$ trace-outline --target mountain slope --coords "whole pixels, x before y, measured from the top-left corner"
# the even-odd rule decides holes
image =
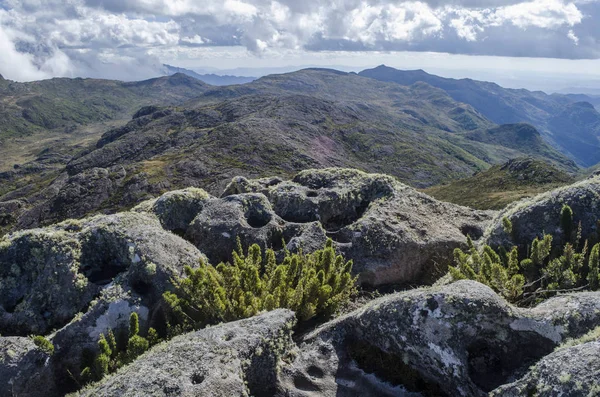
[[[518,123],[516,124],[507,124],[489,129],[480,129],[466,132],[461,134],[467,139],[517,150],[522,153],[549,161],[562,169],[571,172],[577,172],[577,165],[571,160],[566,159],[563,155],[546,143],[539,132],[532,125],[524,123]]]
[[[576,101],[572,97],[557,94],[549,95],[542,92],[533,92],[523,89],[506,89],[494,83],[463,79],[449,79],[429,74],[421,70],[411,71],[403,71],[383,66],[363,71],[358,75],[382,81],[394,82],[403,85],[411,85],[420,81],[444,90],[455,100],[470,105],[490,120],[498,124],[529,123],[539,129],[545,139],[556,148],[568,155],[580,165],[587,166],[600,162],[600,130],[588,127],[600,121],[600,114],[592,106],[588,111],[586,125],[574,131],[567,127],[577,116],[577,111],[568,107]],[[577,141],[574,146],[567,143],[573,140]]]
[[[470,131],[488,131],[496,126],[469,106],[455,101],[442,90],[421,82],[407,87],[340,72],[314,69],[284,75],[270,76],[245,85],[214,87],[180,107],[146,107],[137,112],[129,123],[109,130],[92,146],[76,155],[60,173],[50,174],[45,167],[52,158],[52,151],[44,153],[35,161],[0,175],[0,216],[3,204],[8,214],[4,226],[30,227],[96,212],[111,212],[132,206],[140,201],[174,188],[199,186],[218,193],[233,176],[261,177],[268,174],[286,176],[304,168],[351,167],[370,172],[388,173],[416,187],[425,187],[464,177],[524,154],[518,147],[501,146],[496,142],[477,141],[464,136]],[[568,160],[555,152],[555,163],[569,164]],[[536,154],[542,157],[550,152],[543,146],[544,151]]]
[[[209,88],[207,84],[182,74],[175,75],[138,82],[123,82],[107,80],[58,78],[26,83],[21,83],[4,80],[0,80],[0,140],[15,136],[21,136],[42,130],[59,129],[71,130],[77,126],[94,122],[110,120],[130,115],[138,108],[144,105],[158,103],[164,105],[172,105],[181,103],[199,95]]]
[[[542,161],[529,158],[512,159],[503,165],[496,165],[485,171],[479,172],[471,177],[455,181],[446,185],[434,186],[423,191],[439,200],[446,201],[478,209],[500,209],[512,202],[526,197],[530,197],[574,182],[574,178],[549,164]]]
[[[181,73],[197,79],[211,85],[220,86],[239,84],[243,84],[251,82],[257,79],[254,77],[236,76],[228,75],[206,74],[200,74],[192,70],[176,67],[169,65],[163,64],[164,74],[168,75],[172,75],[177,73]]]

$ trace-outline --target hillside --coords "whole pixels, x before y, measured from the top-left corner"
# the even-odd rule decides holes
[[[479,209],[502,209],[512,202],[557,188],[574,182],[574,177],[542,161],[529,158],[512,159],[503,165],[495,165],[489,169],[478,173],[470,177],[452,182],[445,185],[435,186],[422,191],[440,200]]]
[[[541,133],[545,140],[563,153],[568,155],[580,165],[589,166],[600,162],[600,130],[596,127],[600,121],[600,115],[592,105],[587,106],[585,116],[581,115],[581,105],[573,105],[584,98],[580,97],[575,98],[558,94],[548,95],[539,91],[533,92],[523,89],[506,89],[494,83],[478,81],[470,79],[450,79],[429,74],[421,70],[411,71],[403,71],[383,66],[362,71],[359,75],[382,81],[394,82],[406,86],[421,82],[437,87],[448,93],[454,100],[468,104],[490,120],[498,124],[528,123],[534,125]],[[569,127],[574,121],[579,126],[574,130]]]
[[[407,87],[392,83],[377,82],[361,76],[329,70],[310,69],[284,75],[269,76],[248,84],[211,88],[184,105],[175,107],[146,107],[136,113],[130,122],[110,128],[93,144],[67,157],[68,165],[62,168],[50,164],[66,156],[53,148],[43,151],[33,160],[1,174],[0,211],[6,213],[2,227],[31,227],[68,218],[77,218],[94,212],[114,212],[171,189],[196,186],[218,193],[235,175],[258,177],[270,174],[286,176],[305,168],[350,167],[370,172],[388,173],[415,187],[426,187],[465,177],[512,158],[528,154],[549,159],[571,171],[576,167],[564,157],[541,143],[523,148],[501,141],[470,139],[464,135],[470,131],[490,131],[496,126],[470,106],[455,101],[442,90],[421,82]]]
[[[192,70],[173,66],[165,64],[163,67],[163,71],[165,75],[172,75],[177,73],[181,73],[189,76],[211,85],[218,86],[222,86],[248,83],[257,79],[253,77],[210,74],[201,74]]]

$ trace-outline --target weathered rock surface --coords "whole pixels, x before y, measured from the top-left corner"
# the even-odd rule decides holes
[[[79,312],[83,311],[104,285],[109,283],[119,275],[126,286],[152,300],[156,300],[169,285],[172,276],[181,274],[184,264],[194,265],[203,256],[194,246],[163,229],[157,219],[146,214],[132,213],[122,213],[114,215],[94,217],[83,221],[69,221],[44,229],[35,229],[12,234],[0,241],[0,333],[11,335],[46,334],[52,329],[61,327],[68,322]]]
[[[395,294],[373,301],[357,311],[329,323],[301,338],[295,362],[282,367],[280,396],[399,396],[415,394],[438,396],[483,396],[500,385],[513,381],[525,373],[530,365],[551,352],[565,338],[579,336],[600,323],[600,293],[589,293],[555,298],[534,309],[518,309],[509,305],[489,288],[472,281],[461,281],[446,286],[415,290]]]
[[[561,349],[543,358],[522,378],[515,382],[501,387],[493,391],[491,395],[495,397],[503,396],[507,397],[528,396],[560,396],[581,397],[596,396],[600,395],[600,341],[594,341],[567,348]]]
[[[495,247],[502,245],[507,246],[516,245],[523,247],[529,244],[536,237],[540,237],[542,233],[551,234],[556,242],[563,242],[567,241],[566,237],[560,226],[560,213],[564,204],[569,205],[573,211],[575,224],[581,222],[583,240],[593,237],[597,240],[599,231],[597,222],[600,218],[600,177],[596,176],[565,187],[542,194],[530,199],[525,199],[512,204],[497,214],[491,225],[486,231],[483,242]],[[507,233],[502,226],[502,220],[505,216],[512,222],[513,228],[512,234]]]
[[[234,179],[220,199],[205,197],[197,192],[187,191],[173,192],[154,201],[137,206],[136,211],[150,211],[163,220],[166,214],[178,214],[162,224],[168,229],[184,235],[214,263],[228,260],[239,236],[243,246],[254,243],[280,250],[284,239],[289,250],[301,249],[308,251],[322,247],[328,236],[334,240],[338,249],[348,257],[355,260],[355,271],[360,274],[361,282],[372,285],[395,283],[414,283],[431,282],[445,270],[452,257],[452,251],[465,243],[467,233],[476,239],[481,236],[493,213],[471,209],[437,201],[399,182],[392,177],[346,169],[304,170],[291,181],[271,178],[250,181],[240,177]],[[184,228],[188,219],[193,220]]]
[[[288,351],[291,343],[291,329],[295,320],[292,312],[280,309],[248,319],[220,325],[177,337],[167,343],[160,344],[142,356],[132,364],[106,379],[79,394],[83,396],[175,396],[263,396],[274,395],[279,362],[282,355]]]
[[[560,296],[532,309],[519,309],[508,304],[488,287],[473,281],[460,281],[452,284],[402,292],[380,298],[351,313],[330,322],[299,338],[296,346],[290,339],[293,313],[281,309],[248,319],[220,325],[177,337],[152,349],[129,366],[80,393],[85,396],[206,395],[216,396],[261,395],[295,397],[328,396],[484,396],[492,391],[498,395],[526,396],[532,385],[538,384],[551,395],[589,395],[568,393],[581,385],[582,392],[592,392],[598,371],[598,346],[588,344],[553,352],[565,339],[578,337],[600,324],[600,293],[585,293]]]

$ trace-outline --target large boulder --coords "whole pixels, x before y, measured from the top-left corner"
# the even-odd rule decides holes
[[[133,213],[121,213],[115,215],[94,217],[81,221],[68,221],[51,227],[18,232],[4,237],[0,242],[0,334],[11,335],[45,334],[64,325],[85,308],[103,287],[119,275],[127,287],[155,302],[169,286],[171,277],[181,275],[184,265],[194,265],[204,257],[194,246],[162,228],[160,222],[152,215]]]
[[[282,355],[288,352],[291,345],[291,332],[295,319],[294,314],[287,310],[279,309],[249,319],[228,323],[179,336],[150,350],[129,366],[119,371],[114,375],[79,393],[80,396],[203,396],[225,397],[236,396],[263,396],[274,395],[277,385],[276,381]]]
[[[569,239],[564,234],[560,224],[560,216],[563,205],[568,204],[573,211],[575,224],[581,222],[582,228],[582,240],[591,239],[598,242],[598,222],[600,218],[600,176],[595,176],[585,180],[541,194],[533,198],[521,200],[512,204],[497,214],[481,241],[493,247],[516,245],[524,249],[536,237],[540,237],[543,233],[551,234],[557,243],[565,243]],[[512,231],[504,230],[503,221],[505,217],[512,222]]]
[[[328,237],[335,241],[337,249],[355,262],[354,268],[362,283],[373,285],[396,283],[410,284],[431,282],[444,272],[451,261],[453,249],[465,245],[467,234],[474,239],[481,237],[494,213],[476,210],[437,201],[399,182],[392,177],[346,169],[305,170],[289,181],[273,178],[250,180],[240,177],[234,179],[220,198],[199,198],[187,191],[181,191],[140,206],[135,210],[150,212],[160,217],[164,213],[177,213],[176,222],[162,222],[168,229],[182,233],[184,221],[193,219],[185,229],[185,237],[203,252],[214,263],[229,260],[238,237],[244,245],[257,243],[264,248],[283,249],[282,240],[287,244],[287,249],[309,251],[321,248]],[[160,209],[157,203],[165,203]]]
[[[567,338],[579,336],[600,324],[600,293],[577,294],[551,299],[542,306],[531,309],[517,309],[508,304],[488,287],[473,281],[460,281],[449,285],[394,294],[373,301],[356,311],[329,323],[301,338],[295,360],[282,368],[280,379],[280,396],[386,396],[411,395],[484,396],[489,392],[526,372],[530,365],[550,353]]]
[[[38,395],[53,395],[56,391],[56,386],[53,379],[48,374],[45,370],[45,368],[49,359],[48,355],[36,348],[31,338],[25,337],[0,337],[0,397],[28,396],[27,392],[22,394],[21,385],[28,382],[30,389],[43,391],[47,394],[38,393]]]
[[[490,396],[497,397],[516,397],[537,396],[541,397],[560,396],[581,397],[596,396],[600,395],[600,341],[596,340],[571,347],[558,350],[539,361],[527,374],[517,381],[503,386],[493,391]]]

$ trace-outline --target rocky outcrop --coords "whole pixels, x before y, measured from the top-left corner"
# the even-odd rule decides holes
[[[83,311],[104,286],[118,276],[127,287],[155,301],[170,284],[169,280],[174,275],[180,275],[185,264],[195,265],[202,256],[198,250],[187,242],[163,229],[157,219],[146,214],[122,213],[109,216],[100,216],[81,221],[70,221],[47,228],[19,232],[4,238],[0,244],[0,334],[11,335],[46,334],[51,329],[61,327],[72,319],[78,312]]]
[[[208,328],[189,334],[183,335],[155,347],[129,366],[121,370],[113,376],[81,392],[79,396],[188,396],[197,395],[218,397],[243,396],[262,396],[275,395],[278,369],[282,355],[290,351],[291,341],[291,329],[295,320],[293,312],[281,309],[248,319]]]
[[[499,213],[486,231],[483,242],[493,247],[518,245],[525,248],[536,237],[541,237],[542,233],[551,234],[556,242],[564,242],[568,240],[560,226],[560,215],[563,205],[568,204],[573,211],[575,224],[582,222],[582,240],[593,238],[598,241],[598,220],[600,220],[600,177],[596,176],[565,187],[542,194],[530,199],[526,199],[513,203]],[[504,230],[502,223],[504,216],[512,222],[513,229],[511,234]]]
[[[303,337],[299,342],[299,350],[293,363],[282,367],[280,396],[396,396],[400,395],[459,396],[484,396],[492,390],[519,377],[535,362],[548,354],[567,337],[579,336],[600,323],[600,295],[596,293],[567,296],[549,300],[542,306],[532,309],[517,309],[509,305],[489,288],[473,281],[461,281],[446,286],[414,290],[387,296],[369,303],[364,308],[329,323]]]
[[[239,177],[234,179],[219,199],[205,197],[204,193],[185,191],[171,193],[156,200],[139,206],[135,211],[149,211],[162,219],[169,218],[173,221],[161,221],[166,228],[184,236],[203,252],[214,263],[228,260],[239,237],[243,245],[258,243],[264,248],[282,249],[284,240],[288,249],[310,251],[322,247],[328,237],[334,240],[339,251],[355,261],[355,270],[360,276],[360,282],[371,285],[431,282],[444,272],[452,257],[452,251],[465,243],[467,234],[476,239],[480,237],[493,213],[471,209],[437,201],[399,182],[392,177],[346,169],[304,170],[291,181],[283,181],[278,178],[251,180]],[[178,214],[166,218],[164,214]],[[187,226],[183,224],[192,218]]]
[[[98,216],[80,221],[69,221],[42,229],[27,230],[9,235],[0,241],[0,335],[47,335],[56,348],[53,356],[40,359],[38,352],[25,354],[26,360],[14,365],[4,365],[0,371],[7,374],[0,383],[0,390],[9,387],[16,395],[41,396],[59,395],[76,388],[76,379],[80,371],[85,350],[96,351],[99,334],[114,329],[127,328],[130,313],[138,313],[141,328],[146,329],[155,321],[153,316],[160,315],[160,299],[164,291],[170,289],[172,276],[180,276],[185,265],[194,265],[205,258],[194,246],[177,236],[164,230],[156,217],[146,214],[129,212],[107,216]],[[35,376],[45,379],[45,388],[28,380]],[[15,366],[19,368],[18,372],[8,371]]]
[[[587,393],[593,390],[598,363],[596,342],[554,351],[565,339],[577,338],[600,324],[600,293],[586,293],[560,296],[532,309],[518,309],[508,304],[488,287],[473,281],[460,281],[452,284],[408,291],[385,296],[299,337],[295,345],[290,338],[294,314],[282,308],[248,319],[221,325],[179,336],[154,348],[114,375],[80,392],[84,396],[158,395],[186,395],[237,396],[262,395],[303,397],[318,396],[485,396],[491,391],[494,395],[525,396],[532,386],[539,385],[537,391],[555,392],[541,395],[588,395],[575,392],[577,386]]]
[[[543,358],[523,377],[517,381],[499,388],[490,394],[494,397],[516,397],[533,395],[542,397],[551,396],[562,396],[583,397],[600,395],[600,383],[599,379],[600,369],[600,341],[594,341],[567,348],[561,349]]]

